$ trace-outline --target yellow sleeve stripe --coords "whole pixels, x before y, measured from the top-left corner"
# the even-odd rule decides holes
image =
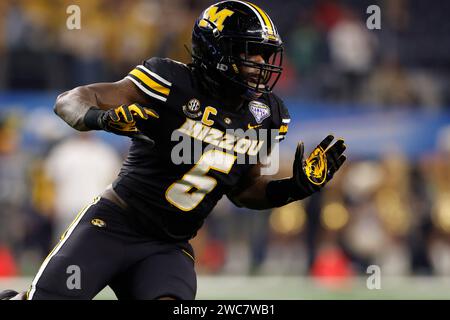
[[[136,68],[130,72],[130,75],[132,75],[144,83],[146,86],[155,91],[166,96],[168,96],[170,92],[170,89],[161,85],[161,84],[155,81],[146,74],[138,69]]]
[[[161,82],[164,85],[168,87],[172,86],[172,83],[160,76],[156,73],[151,71],[143,65],[138,65],[136,68],[148,75],[149,77],[153,78],[157,81]]]
[[[129,75],[126,76],[127,79],[132,81],[140,90],[149,96],[159,100],[165,102],[167,101],[167,97],[159,94],[156,94],[148,89],[148,87],[143,85],[143,82],[142,82],[136,78],[136,77],[129,74]]]

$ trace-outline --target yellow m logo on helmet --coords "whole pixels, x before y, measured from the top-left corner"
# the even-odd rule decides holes
[[[212,27],[210,23],[209,24],[207,20],[208,20],[215,24],[218,30],[222,31],[224,27],[224,22],[226,18],[231,16],[234,12],[228,9],[223,9],[218,12],[217,13],[218,7],[214,6],[209,7],[204,13],[203,18],[199,23],[199,27]]]

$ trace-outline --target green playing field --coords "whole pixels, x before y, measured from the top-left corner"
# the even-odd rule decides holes
[[[382,277],[380,283],[380,289],[368,289],[365,278],[353,278],[345,280],[325,281],[320,281],[307,277],[285,277],[261,276],[255,277],[233,276],[200,276],[198,280],[198,288],[197,299],[234,299],[238,300],[253,299],[279,299],[288,300],[293,299],[297,300],[308,299],[450,299],[450,278],[438,277]],[[0,290],[7,289],[26,290],[32,279],[28,278],[0,278]],[[107,287],[95,299],[115,299],[115,294]]]

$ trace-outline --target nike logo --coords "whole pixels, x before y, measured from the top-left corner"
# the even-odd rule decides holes
[[[263,126],[261,125],[257,125],[253,126],[250,124],[248,124],[248,129],[253,129]]]

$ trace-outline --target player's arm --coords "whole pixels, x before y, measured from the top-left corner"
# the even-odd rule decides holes
[[[258,164],[253,166],[251,170],[239,181],[238,185],[229,192],[227,196],[233,203],[239,207],[245,207],[251,209],[257,210],[261,210],[273,207],[273,206],[267,197],[265,197],[265,192],[268,184],[271,180],[268,176],[264,176],[260,175],[261,167],[262,165]]]
[[[293,177],[277,180],[272,180],[265,176],[260,176],[260,165],[255,165],[246,176],[240,181],[239,185],[230,192],[228,196],[236,205],[259,210],[283,206],[294,201],[303,199],[320,190],[333,176],[346,160],[346,156],[343,153],[346,147],[343,139],[339,139],[333,144],[334,137],[330,134],[316,147],[307,159],[304,159],[304,147],[302,142],[298,145],[295,156],[293,167]]]
[[[144,108],[139,105],[146,105],[146,96],[129,79],[125,79],[112,83],[98,83],[79,87],[63,93],[58,96],[54,108],[55,113],[73,128],[80,131],[95,130],[104,130],[113,132],[117,134],[132,136],[138,134],[135,121],[137,118],[145,120],[151,117],[158,117],[155,111],[148,108]]]

